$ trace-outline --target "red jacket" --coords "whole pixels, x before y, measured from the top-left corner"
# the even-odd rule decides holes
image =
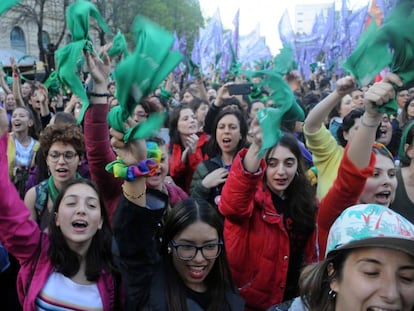
[[[181,160],[183,150],[181,145],[174,143],[171,149],[171,155],[169,161],[170,176],[172,177],[175,183],[185,191],[189,193],[190,186],[192,179],[192,177],[199,163],[209,158],[203,151],[202,148],[207,142],[209,137],[205,132],[200,133],[195,152],[191,154],[188,154],[186,163],[183,163]]]
[[[264,310],[273,305],[283,301],[285,284],[286,284],[289,261],[290,249],[289,237],[283,222],[283,215],[277,214],[274,207],[270,190],[264,187],[262,180],[265,169],[265,160],[261,161],[259,172],[254,174],[245,171],[242,164],[242,159],[248,150],[244,149],[234,159],[230,173],[223,188],[219,208],[220,212],[225,216],[224,236],[226,249],[234,282],[239,287],[241,295],[246,302],[247,310]],[[317,258],[316,243],[316,230],[309,238],[305,251],[307,263],[315,262]]]
[[[320,259],[323,260],[325,255],[327,240],[330,228],[336,219],[345,209],[353,205],[357,204],[359,198],[365,186],[366,180],[367,178],[372,176],[375,164],[375,155],[372,151],[369,166],[360,170],[348,159],[348,148],[346,148],[342,160],[338,169],[338,174],[332,186],[320,203],[317,222],[318,224],[318,242],[320,249]]]

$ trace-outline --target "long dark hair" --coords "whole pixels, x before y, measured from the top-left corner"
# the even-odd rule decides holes
[[[205,223],[216,229],[220,241],[223,241],[223,221],[217,210],[210,206],[208,202],[202,199],[189,198],[180,201],[172,208],[166,216],[163,230],[161,248],[161,255],[164,259],[164,268],[166,280],[166,289],[167,303],[170,311],[181,311],[186,310],[185,285],[174,266],[172,256],[168,251],[169,244],[174,237],[185,229],[190,225],[198,221]],[[208,310],[231,310],[226,299],[225,292],[229,290],[234,290],[234,286],[231,277],[230,270],[228,264],[224,244],[222,250],[219,256],[216,260],[212,269],[205,279],[206,286],[209,293],[210,303]]]
[[[234,155],[241,149],[246,146],[246,138],[248,130],[248,126],[246,120],[240,111],[236,109],[224,109],[219,112],[214,121],[211,133],[212,133],[211,137],[207,143],[207,153],[210,159],[211,158],[221,154],[221,150],[218,144],[216,137],[216,133],[219,121],[227,115],[234,115],[238,119],[239,123],[241,138],[237,146]]]
[[[181,105],[176,107],[173,109],[169,118],[170,120],[169,126],[170,136],[170,148],[172,151],[172,145],[175,144],[179,144],[181,147],[182,145],[180,134],[178,130],[178,119],[179,121],[181,111],[185,109],[190,109],[192,110],[188,105],[182,104]]]
[[[103,270],[116,275],[116,270],[113,262],[111,250],[112,242],[112,235],[106,210],[102,196],[97,187],[93,182],[87,179],[76,179],[69,182],[60,192],[53,206],[53,216],[59,211],[60,204],[67,190],[72,186],[78,184],[86,185],[92,188],[98,194],[102,220],[103,222],[102,228],[97,231],[94,236],[85,257],[86,265],[85,273],[88,281],[95,282],[97,281]],[[48,252],[52,265],[60,272],[67,277],[72,277],[79,271],[81,259],[77,253],[70,249],[61,230],[56,224],[55,217],[51,217],[49,225],[49,236],[50,244]]]
[[[342,124],[338,127],[337,134],[338,140],[341,146],[345,147],[347,143],[347,140],[343,137],[344,132],[348,132],[354,125],[355,123],[355,119],[359,118],[363,115],[364,111],[362,109],[356,108],[352,110],[343,118],[343,120]]]
[[[266,162],[273,149],[279,146],[287,147],[295,156],[298,162],[297,173],[292,181],[285,191],[285,194],[288,201],[290,215],[295,224],[297,224],[300,229],[313,231],[316,227],[316,218],[317,206],[314,199],[315,195],[314,189],[311,185],[305,174],[305,168],[304,159],[296,138],[291,134],[285,132],[277,144],[266,153]]]

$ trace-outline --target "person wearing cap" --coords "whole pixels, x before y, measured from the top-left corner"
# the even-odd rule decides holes
[[[401,85],[401,81],[397,75],[391,73],[383,82],[375,83],[365,94],[364,102],[365,106],[365,112],[361,117],[352,139],[345,148],[343,157],[339,167],[337,177],[326,195],[320,202],[317,221],[318,225],[318,239],[321,255],[325,252],[328,233],[332,224],[345,208],[358,203],[374,203],[389,207],[395,196],[395,191],[397,186],[396,171],[392,155],[385,146],[379,143],[374,143],[378,126],[381,121],[383,113],[379,111],[396,95],[392,83]]]
[[[384,206],[375,204],[359,204],[348,208],[339,216],[333,224],[329,233],[325,259],[304,269],[299,280],[301,295],[294,303],[289,310],[304,310],[304,305],[308,311],[348,310],[366,310],[371,311],[388,310],[411,311],[414,307],[414,225],[399,214]]]

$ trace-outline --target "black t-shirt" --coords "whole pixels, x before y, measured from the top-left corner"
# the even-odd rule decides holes
[[[277,194],[272,194],[272,200],[278,214],[283,214],[284,224],[285,227],[289,236],[290,249],[288,273],[287,272],[286,286],[284,296],[284,301],[290,300],[299,295],[298,280],[299,280],[300,272],[305,262],[305,249],[309,236],[310,232],[305,232],[300,226],[296,225],[291,217],[291,212],[289,207],[288,200],[280,198]]]
[[[187,287],[186,288],[186,293],[187,297],[197,303],[203,310],[207,310],[210,304],[211,299],[207,293],[207,292],[202,293],[194,291],[191,289]]]

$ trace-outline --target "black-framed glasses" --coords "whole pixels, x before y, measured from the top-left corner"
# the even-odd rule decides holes
[[[56,163],[58,162],[61,156],[63,156],[63,158],[66,163],[70,163],[73,162],[77,154],[76,152],[72,151],[66,151],[62,153],[57,151],[52,151],[48,153],[49,158],[51,162]]]
[[[169,245],[174,248],[178,257],[182,260],[187,261],[191,261],[197,254],[200,250],[202,255],[206,260],[211,260],[216,258],[220,255],[222,248],[223,242],[213,243],[208,243],[201,246],[197,246],[189,244],[179,244],[172,240]]]

